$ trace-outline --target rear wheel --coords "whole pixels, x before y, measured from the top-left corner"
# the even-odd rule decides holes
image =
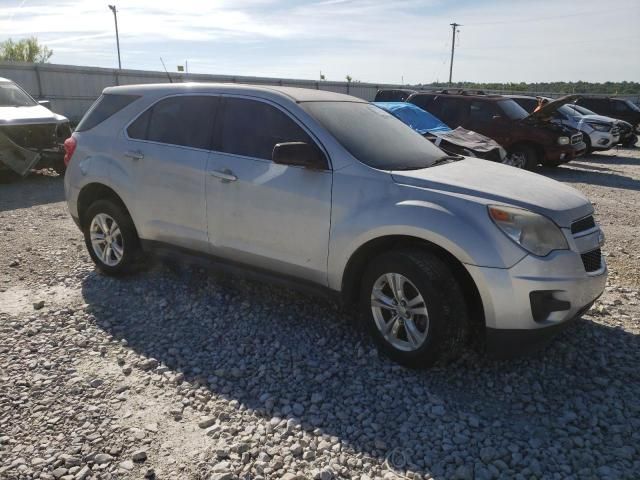
[[[540,160],[536,151],[534,148],[528,145],[518,145],[513,148],[511,152],[511,156],[518,159],[521,166],[518,168],[523,168],[531,171],[535,170]]]
[[[129,272],[135,264],[139,256],[140,250],[138,237],[132,221],[128,214],[122,206],[111,200],[99,200],[92,204],[87,211],[83,224],[83,230],[86,246],[93,261],[100,270],[109,275],[119,275]]]
[[[462,348],[464,337],[464,328],[467,322],[467,309],[461,289],[447,265],[432,253],[419,250],[400,250],[381,255],[372,261],[364,274],[360,297],[360,309],[366,324],[379,350],[394,361],[411,368],[426,368],[440,359],[456,358]]]

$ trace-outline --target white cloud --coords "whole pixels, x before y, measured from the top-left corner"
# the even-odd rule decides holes
[[[170,65],[189,58],[192,69],[202,72],[316,78],[320,69],[331,79],[343,79],[347,73],[362,81],[389,82],[428,82],[447,79],[451,31],[449,24],[454,20],[462,24],[454,69],[454,79],[485,81],[606,80],[638,80],[640,76],[640,4],[635,0],[620,0],[610,11],[598,0],[560,3],[554,0],[459,2],[452,5],[444,0],[320,0],[316,1],[246,0],[162,2],[158,0],[118,0],[123,65],[129,68],[158,68],[161,54]],[[0,9],[0,31],[15,38],[34,35],[54,49],[53,62],[113,66],[115,61],[112,14],[107,7],[108,1],[88,0],[63,0],[53,3],[42,0],[3,0]]]

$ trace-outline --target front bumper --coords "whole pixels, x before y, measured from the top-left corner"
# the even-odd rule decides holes
[[[568,162],[583,155],[586,151],[586,145],[583,141],[573,145],[566,145],[564,146],[556,145],[545,148],[545,160],[551,162]]]
[[[492,268],[466,265],[468,271],[476,284],[482,300],[486,325],[487,345],[490,353],[496,356],[507,356],[513,353],[525,353],[524,344],[529,344],[533,348],[543,339],[552,336],[568,322],[584,313],[602,293],[605,287],[607,275],[606,261],[602,256],[600,268],[590,273],[586,272],[580,253],[572,250],[553,251],[546,257],[527,256],[510,269]],[[544,309],[542,316],[532,300],[536,294],[548,299],[548,311]]]
[[[620,135],[612,135],[611,133],[594,131],[589,136],[591,144],[593,150],[605,150],[609,149],[617,144],[620,138]]]

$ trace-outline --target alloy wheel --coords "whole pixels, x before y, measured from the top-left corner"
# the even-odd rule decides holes
[[[376,326],[387,342],[399,350],[406,351],[415,351],[423,345],[429,335],[429,316],[425,300],[415,285],[406,277],[397,273],[387,273],[380,276],[373,285],[371,296],[371,309]]]
[[[106,265],[110,267],[114,267],[118,265],[122,259],[124,254],[124,240],[120,228],[114,219],[110,216],[104,213],[100,213],[95,216],[92,221],[90,227],[90,238],[92,247],[97,257]]]

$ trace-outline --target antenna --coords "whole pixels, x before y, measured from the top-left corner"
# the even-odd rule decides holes
[[[166,68],[165,64],[161,56],[160,59],[166,74],[169,80],[169,83],[173,83],[172,78],[171,78],[169,73]]]

